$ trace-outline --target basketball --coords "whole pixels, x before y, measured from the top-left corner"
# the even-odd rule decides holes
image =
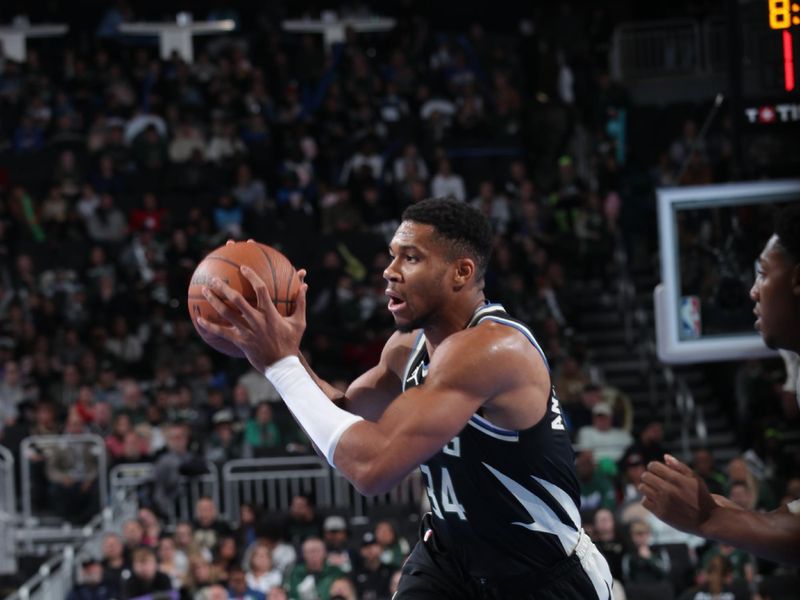
[[[198,264],[191,278],[188,293],[188,310],[195,328],[204,341],[218,351],[233,357],[244,357],[243,353],[233,344],[204,330],[196,321],[199,316],[212,323],[227,324],[202,294],[202,288],[209,285],[214,277],[218,277],[229,286],[240,293],[254,307],[257,303],[255,291],[248,280],[240,271],[240,266],[246,265],[255,271],[266,284],[270,297],[280,314],[287,316],[294,312],[296,296],[300,286],[300,280],[295,269],[291,263],[281,252],[264,244],[248,242],[237,242],[232,244],[222,246],[212,251]]]

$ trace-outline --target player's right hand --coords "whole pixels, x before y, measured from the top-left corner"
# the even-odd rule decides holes
[[[214,324],[202,318],[197,319],[198,324],[209,332],[234,344],[243,352],[255,369],[263,373],[266,367],[287,356],[299,354],[299,347],[306,324],[306,295],[308,287],[303,281],[306,274],[305,269],[297,272],[302,283],[298,291],[294,313],[286,318],[278,312],[270,297],[267,285],[256,272],[244,265],[239,268],[243,276],[248,279],[256,294],[257,305],[253,306],[238,292],[217,278],[212,279],[211,286],[203,288],[203,294],[207,300],[228,325]]]

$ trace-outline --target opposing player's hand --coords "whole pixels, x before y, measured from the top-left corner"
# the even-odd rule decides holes
[[[240,267],[242,275],[247,278],[256,293],[257,305],[253,306],[239,293],[218,278],[213,279],[210,286],[203,288],[203,294],[207,300],[227,324],[219,324],[211,323],[202,318],[198,318],[199,325],[211,333],[233,343],[243,352],[255,369],[263,373],[266,367],[284,357],[298,354],[300,342],[306,326],[306,302],[307,284],[301,283],[297,296],[294,313],[288,317],[282,316],[277,310],[270,297],[267,285],[252,269],[244,265]],[[302,283],[306,275],[306,270],[299,270],[298,274]]]
[[[695,534],[702,534],[703,525],[707,522],[713,509],[717,506],[704,481],[686,465],[667,453],[664,463],[654,461],[648,464],[647,470],[642,475],[638,488],[644,496],[643,505],[660,519],[678,529]]]

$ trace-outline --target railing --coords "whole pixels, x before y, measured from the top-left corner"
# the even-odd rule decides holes
[[[85,444],[89,446],[89,451],[96,461],[99,502],[100,508],[107,505],[108,492],[107,471],[107,460],[104,441],[100,436],[87,434],[73,435],[59,435],[32,436],[23,439],[20,447],[21,465],[22,516],[25,523],[30,524],[35,522],[35,517],[33,513],[32,498],[33,492],[31,466],[32,461],[41,461],[43,465],[54,458],[54,453],[58,451],[74,451],[79,444]],[[86,456],[78,458],[81,461]]]
[[[612,38],[611,63],[612,76],[618,80],[696,74],[702,72],[702,47],[699,23],[691,19],[671,19],[647,22],[622,23],[615,28]]]
[[[295,494],[306,493],[313,496],[318,507],[324,509],[341,509],[356,518],[364,517],[377,507],[392,505],[406,506],[411,510],[418,510],[424,494],[421,481],[417,473],[413,473],[391,492],[369,498],[363,497],[341,474],[329,467],[326,461],[315,456],[247,459],[230,461],[223,466],[224,497],[220,498],[220,479],[213,464],[209,463],[210,473],[196,477],[182,477],[181,485],[182,491],[176,504],[175,518],[186,519],[191,517],[194,504],[200,496],[211,496],[223,514],[235,523],[242,502],[251,502],[272,511],[287,511]],[[75,568],[81,557],[90,555],[104,532],[119,526],[122,520],[135,517],[142,486],[151,483],[154,466],[150,463],[116,465],[109,474],[110,492],[107,496],[111,504],[85,526],[64,531],[63,548],[39,568],[38,573],[5,600],[47,600],[64,598],[73,585]],[[37,528],[33,527],[25,531],[24,537],[35,540]],[[40,438],[29,438],[33,444]],[[48,530],[47,535],[52,538],[53,532]]]
[[[419,509],[424,492],[423,485],[418,470],[412,471],[401,483],[388,493],[368,497],[361,494],[354,487],[339,471],[331,470],[335,507],[344,508],[351,512],[356,517],[368,516],[374,508],[382,506],[398,506]]]
[[[0,445],[0,574],[8,574],[15,573],[17,569],[15,546],[14,541],[17,522],[17,515],[15,485],[15,463],[12,453],[5,447]]]
[[[315,456],[244,459],[229,461],[223,467],[222,477],[224,484],[224,510],[229,519],[235,522],[238,518],[239,505],[243,502],[251,502],[272,511],[287,511],[293,496],[300,493],[310,494],[318,507],[325,508],[332,506],[331,481],[331,470],[326,461]]]
[[[0,487],[0,512],[13,516],[17,514],[15,484],[15,463],[12,453],[4,446],[0,445]]]
[[[224,512],[231,521],[236,522],[241,502],[254,503],[263,508],[277,512],[288,511],[293,495],[301,493],[308,494],[314,498],[316,506],[323,509],[332,508],[340,509],[354,517],[368,516],[375,507],[391,505],[418,509],[424,493],[423,486],[418,473],[413,472],[389,493],[368,497],[363,496],[341,473],[329,467],[325,460],[314,456],[274,458],[244,459],[231,461],[224,465],[222,477],[224,488]]]
[[[180,476],[179,482],[180,490],[178,494],[171,514],[166,515],[171,524],[181,520],[191,520],[197,500],[202,497],[209,497],[213,499],[216,505],[220,507],[220,483],[217,468],[212,462],[206,462],[208,473],[192,477]],[[116,498],[129,492],[134,493],[136,498],[140,498],[145,486],[150,487],[153,482],[154,463],[133,463],[117,465],[111,469],[109,476],[111,498]]]
[[[80,530],[80,536],[78,540],[66,546],[39,567],[38,572],[21,586],[18,591],[8,596],[5,600],[61,600],[66,597],[73,586],[76,566],[84,558],[97,556],[96,549],[104,533],[113,530],[115,525],[126,519],[135,516],[135,504],[129,496],[123,494],[116,499],[112,498],[111,505],[105,508]]]

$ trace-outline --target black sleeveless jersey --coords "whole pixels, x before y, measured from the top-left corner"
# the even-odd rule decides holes
[[[506,430],[497,426],[475,413],[461,432],[436,454],[420,466],[430,501],[434,532],[449,552],[454,552],[471,576],[495,579],[525,575],[535,578],[569,555],[575,547],[580,529],[579,486],[574,469],[574,452],[562,418],[559,404],[552,386],[547,412],[539,423],[523,431]],[[487,320],[513,327],[525,335],[547,364],[546,357],[528,327],[509,316],[500,304],[487,304],[477,310],[468,326],[473,327]],[[429,362],[424,335],[420,333],[405,370],[404,389],[424,384]]]

